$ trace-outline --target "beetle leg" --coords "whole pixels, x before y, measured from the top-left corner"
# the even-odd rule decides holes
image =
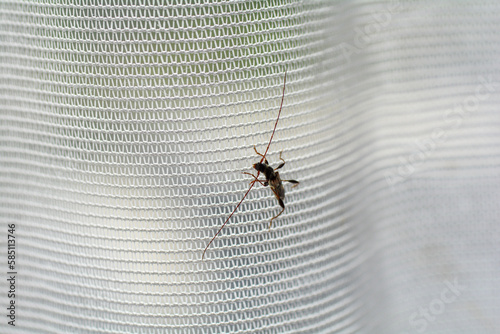
[[[258,155],[262,157],[264,157],[264,155],[258,152],[255,145],[254,146],[254,150],[256,153]]]
[[[300,182],[295,180],[281,180],[284,182],[288,182],[293,184],[295,184],[291,187],[294,188],[298,186]]]
[[[264,180],[259,180],[256,176],[252,174],[247,172],[243,172],[243,174],[246,174],[251,176],[254,177],[254,181],[251,181],[250,184],[253,183],[258,182],[264,186],[264,187],[268,186],[268,181]]]
[[[283,158],[282,157],[282,152],[281,150],[279,159],[282,161],[283,161],[278,167],[274,169],[275,171],[282,168],[285,164],[285,162]]]
[[[254,151],[255,151],[257,155],[261,156],[265,161],[265,164],[269,165],[267,164],[269,164],[267,160],[266,158],[265,160],[265,155],[262,154],[258,152],[255,145],[254,146]]]
[[[282,209],[277,215],[272,218],[269,225],[269,229],[271,229],[272,223],[272,221],[278,217],[284,212],[285,208],[283,201],[280,199],[278,199],[278,201],[280,205],[282,208]]]

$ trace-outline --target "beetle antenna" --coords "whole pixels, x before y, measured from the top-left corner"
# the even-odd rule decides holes
[[[204,256],[207,250],[210,245],[225,226],[229,220],[233,215],[246,197],[254,185],[256,181],[254,180],[249,188],[243,197],[235,208],[229,216],[224,223],[217,232],[211,240],[207,245],[204,251],[202,257],[202,261],[204,258]]]
[[[273,137],[275,133],[280,116],[284,100],[285,91],[286,81],[286,77],[287,71],[285,68],[284,80],[282,98],[280,108],[278,114],[273,131],[269,142],[265,152],[260,162],[262,163],[263,162],[268,151],[270,147]]]
[[[202,261],[204,258],[204,256],[208,248],[218,235],[225,226],[241,204],[255,184],[256,180],[254,180],[245,194],[238,204],[217,232],[211,240],[207,245],[204,251],[202,257]],[[286,81],[286,75],[287,71],[285,70],[283,89],[282,98],[279,111],[271,137],[265,152],[262,157],[261,164],[265,159],[265,157],[269,149],[276,130],[277,126],[280,116],[284,100]],[[260,176],[260,170],[257,173],[256,179]]]

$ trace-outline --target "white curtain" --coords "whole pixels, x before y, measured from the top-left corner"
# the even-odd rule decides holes
[[[14,1],[0,0],[0,238],[2,333],[500,333],[500,278],[500,189],[500,3],[493,1],[321,1],[307,2],[285,1]],[[202,258],[203,250],[248,189],[253,165],[261,159],[254,151],[264,152],[271,136],[281,102],[285,70],[287,77],[282,112],[266,159],[277,168],[281,151],[286,164],[280,171],[281,178],[301,181],[295,189],[285,182],[285,211],[268,230],[269,220],[281,210],[271,190],[257,183]],[[15,266],[8,269],[9,253],[14,248]]]

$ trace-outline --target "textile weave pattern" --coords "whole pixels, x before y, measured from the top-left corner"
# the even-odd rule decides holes
[[[489,1],[464,2],[458,5],[451,1],[366,2],[316,1],[107,1],[0,1],[0,249],[5,250],[9,223],[16,226],[16,326],[0,321],[1,333],[495,333],[500,301],[497,264],[499,164],[500,87],[498,3]],[[280,171],[281,178],[301,181],[295,189],[286,184],[285,211],[268,230],[269,220],[281,210],[270,189],[256,185],[201,260],[203,250],[248,189],[253,164],[261,160],[252,147],[264,153],[280,108],[285,70],[287,75],[283,108],[267,158],[273,167],[279,166],[280,151],[286,163]],[[9,290],[4,267],[0,266],[0,295]],[[0,299],[2,310],[10,302],[5,296]],[[432,318],[420,314],[427,309]]]

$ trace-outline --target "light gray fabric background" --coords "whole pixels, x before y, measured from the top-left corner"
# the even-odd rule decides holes
[[[107,4],[63,1],[0,1],[0,264],[1,333],[500,333],[500,291],[499,287],[500,116],[500,5],[496,1],[290,2],[273,1],[179,2],[140,1],[136,4],[113,1]],[[268,222],[280,210],[270,190],[257,185],[201,260],[204,248],[246,191],[252,164],[258,161],[252,145],[264,152],[279,109],[285,69],[288,79],[282,113],[267,159],[277,167],[281,150],[286,161],[281,177],[300,180],[299,188],[286,187],[286,210],[269,231]],[[7,325],[7,224],[16,224],[16,328]]]

